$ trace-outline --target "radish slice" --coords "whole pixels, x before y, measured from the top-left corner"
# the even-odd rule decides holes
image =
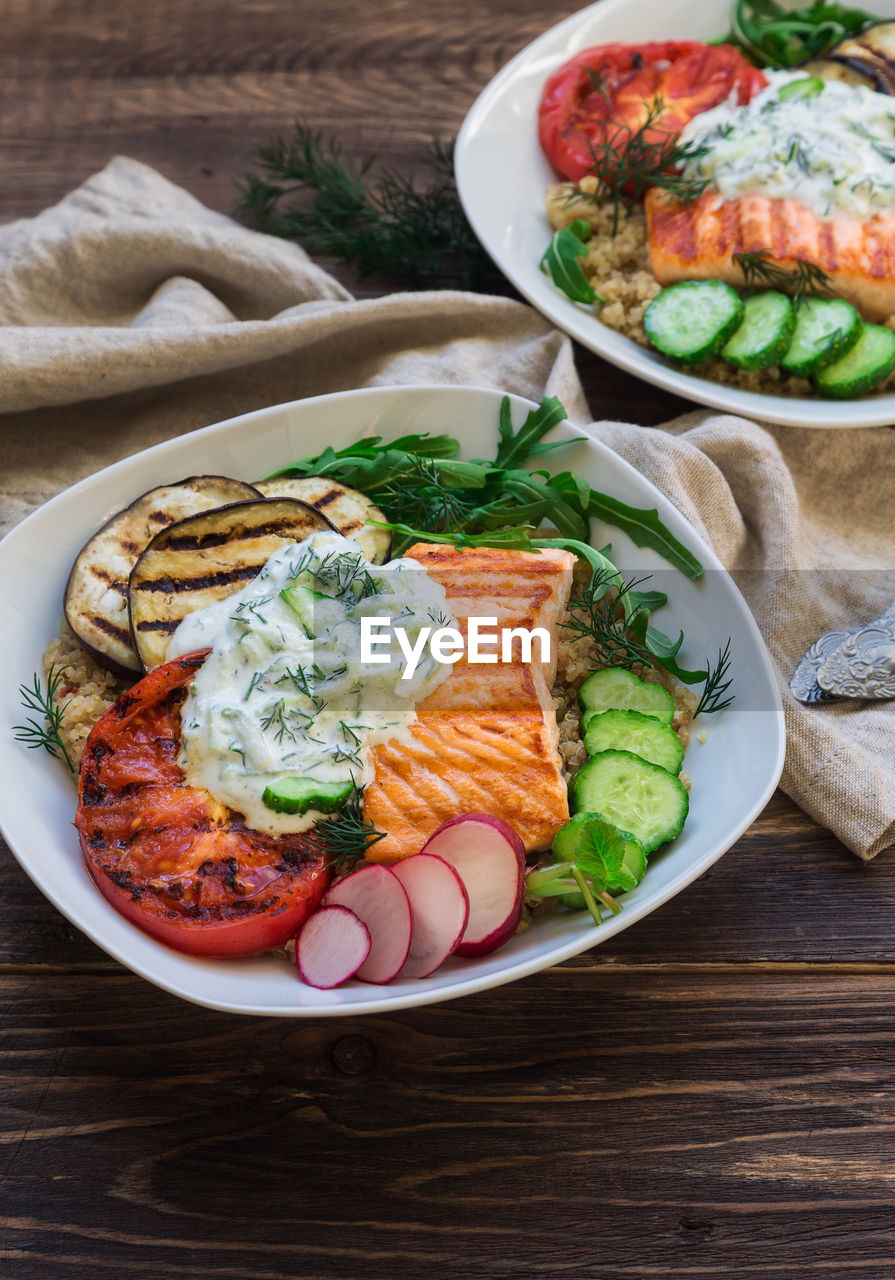
[[[483,813],[469,813],[451,819],[439,828],[424,846],[422,852],[440,857],[457,871],[466,886],[469,902],[469,920],[454,953],[465,956],[481,955],[495,950],[511,937],[518,927],[522,911],[525,862],[525,848],[518,834],[499,819]]]
[[[400,881],[388,867],[371,863],[350,874],[331,887],[324,899],[325,906],[336,905],[346,907],[357,915],[369,931],[371,942],[370,953],[355,974],[359,979],[376,984],[387,983],[397,975],[408,956],[412,933],[412,916],[408,896]]]
[[[371,941],[369,930],[356,914],[343,906],[329,906],[320,909],[306,920],[296,940],[296,960],[300,978],[310,986],[320,989],[332,989],[355,975],[370,953]]]
[[[401,977],[425,978],[435,971],[453,951],[459,942],[467,925],[469,913],[469,898],[459,873],[442,858],[432,854],[420,852],[397,863],[391,869],[406,890],[412,910],[412,933],[409,954],[401,970]]]

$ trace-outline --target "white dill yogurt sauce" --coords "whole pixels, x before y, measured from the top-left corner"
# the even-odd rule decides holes
[[[841,214],[866,219],[875,213],[895,207],[895,98],[868,89],[791,72],[765,73],[770,84],[743,107],[724,103],[693,118],[682,131],[681,141],[705,150],[684,164],[684,177],[707,179],[725,201],[750,193],[797,200],[825,221]]]
[[[206,789],[217,800],[243,815],[249,827],[273,834],[304,831],[321,817],[315,809],[303,814],[273,812],[262,799],[265,788],[290,775],[325,783],[367,782],[371,773],[367,747],[400,734],[415,720],[415,705],[447,677],[452,667],[436,661],[427,648],[411,678],[402,679],[406,664],[390,627],[391,646],[377,649],[389,663],[361,663],[361,618],[365,615],[392,619],[412,641],[421,627],[452,624],[444,588],[413,560],[397,560],[381,567],[366,560],[358,544],[335,532],[322,531],[277,550],[254,580],[239,592],[185,617],[171,638],[167,659],[211,647],[182,708],[182,764],[189,784]]]

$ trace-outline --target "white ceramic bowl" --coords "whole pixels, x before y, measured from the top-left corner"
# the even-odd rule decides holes
[[[0,746],[0,828],[27,874],[62,912],[111,956],[159,986],[200,1005],[253,1015],[324,1016],[393,1010],[465,995],[522,977],[579,953],[637,921],[685,887],[721,855],[751,823],[772,794],[782,767],[784,743],[782,712],[770,662],[756,626],[741,596],[719,562],[668,501],[625,461],[565,423],[555,432],[573,443],[545,458],[555,469],[575,468],[596,487],[632,504],[655,506],[674,533],[700,557],[708,572],[694,583],[616,532],[594,523],[594,545],[610,542],[623,570],[655,573],[672,602],[655,621],[669,631],[686,630],[686,656],[696,665],[731,636],[737,698],[733,708],[707,720],[708,742],[691,745],[684,765],[693,780],[691,815],[681,837],[652,860],[643,883],[627,899],[622,914],[595,928],[586,913],[564,913],[539,923],[494,954],[474,960],[452,960],[426,981],[403,980],[381,987],[355,982],[328,993],[304,987],[289,964],[269,957],[227,962],[195,959],[162,946],[123,919],[95,889],[82,864],[73,818],[76,798],[72,780],[61,764],[14,741],[9,727],[22,721],[17,686],[29,681],[60,621],[63,591],[70,565],[85,540],[112,514],[151,486],[204,472],[255,480],[331,442],[337,448],[370,433],[390,438],[413,430],[457,435],[467,456],[483,456],[496,442],[500,395],[490,389],[399,388],[354,391],[272,407],[202,429],[124,460],[75,485],[32,514],[0,544],[0,647],[5,655]],[[531,405],[512,397],[513,421],[519,426]]]
[[[460,131],[455,152],[455,167],[462,204],[479,239],[507,279],[546,317],[597,354],[638,377],[699,403],[758,420],[804,427],[857,427],[895,423],[895,395],[890,392],[842,402],[754,393],[716,383],[674,369],[655,351],[647,350],[599,322],[591,308],[569,301],[538,268],[552,233],[544,209],[547,184],[558,178],[540,149],[537,134],[537,110],[546,77],[579,50],[603,43],[671,39],[699,39],[723,33],[729,29],[730,0],[602,0],[556,25],[522,51],[497,74],[474,103]],[[882,17],[895,17],[895,0],[880,0],[873,8]]]

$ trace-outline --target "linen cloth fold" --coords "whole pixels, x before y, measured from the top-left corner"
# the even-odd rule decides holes
[[[0,533],[73,481],[154,443],[254,408],[353,387],[418,383],[491,386],[536,398],[559,395],[570,416],[646,474],[706,538],[742,587],[771,651],[785,702],[788,744],[782,788],[865,860],[895,841],[895,706],[845,703],[803,708],[788,694],[788,677],[809,644],[827,629],[870,621],[895,598],[895,435],[886,428],[836,431],[768,427],[725,415],[696,412],[656,429],[594,419],[575,371],[571,343],[529,307],[509,300],[455,292],[409,293],[358,302],[297,246],[241,228],[135,160],[118,158],[56,205],[36,217],[0,227]]]

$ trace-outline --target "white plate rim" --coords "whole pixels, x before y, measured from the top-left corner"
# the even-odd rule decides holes
[[[812,399],[753,392],[690,375],[666,364],[658,353],[649,351],[601,323],[591,310],[570,301],[544,278],[537,267],[538,251],[519,259],[488,223],[493,192],[483,192],[474,170],[479,139],[522,75],[535,63],[545,59],[551,70],[580,48],[620,38],[600,31],[618,15],[640,7],[641,0],[599,0],[548,29],[514,56],[481,91],[466,116],[457,137],[454,160],[457,186],[463,208],[474,232],[501,271],[525,299],[555,325],[591,351],[630,374],[696,404],[755,420],[791,427],[823,429],[875,427],[895,424],[895,391],[848,401]],[[543,205],[544,189],[555,174],[542,156],[543,180],[540,191],[532,194]],[[550,227],[544,214],[542,253],[550,239]],[[520,123],[518,143],[531,144]],[[726,21],[711,24],[713,33],[725,29]],[[537,146],[535,116],[531,116],[531,134]],[[891,9],[895,18],[895,4],[882,0],[879,7]],[[678,38],[689,38],[690,33],[677,27]],[[500,189],[502,175],[495,175],[495,189]],[[729,7],[724,0],[714,0],[715,5],[725,4],[725,18]],[[597,33],[588,35],[596,22]]]
[[[782,705],[771,660],[750,610],[716,555],[667,498],[627,461],[582,429],[566,422],[560,429],[584,441],[610,463],[648,487],[663,519],[690,545],[707,569],[722,571],[742,608],[741,620],[755,644],[765,678],[774,689],[774,749],[763,790],[725,835],[686,866],[661,892],[628,899],[621,915],[576,933],[544,954],[510,963],[496,973],[472,974],[445,987],[428,988],[424,979],[418,989],[398,990],[382,987],[383,997],[354,1004],[284,1007],[247,1004],[204,997],[146,969],[123,949],[98,936],[97,928],[74,911],[50,881],[35,868],[22,844],[21,834],[7,823],[0,793],[0,830],[16,860],[39,890],[78,929],[130,971],[186,1001],[216,1010],[253,1016],[310,1017],[356,1016],[400,1010],[467,996],[523,978],[575,956],[604,941],[656,910],[701,875],[747,830],[773,794],[784,765],[785,731]],[[35,510],[0,541],[0,598],[2,594],[5,558],[12,556],[40,525],[88,492],[98,482],[161,456],[240,432],[294,409],[357,398],[374,399],[420,393],[435,396],[485,396],[493,400],[494,422],[503,392],[490,388],[424,385],[364,388],[270,406],[215,423],[117,461],[76,483]],[[521,396],[509,395],[514,408],[533,408],[533,402]],[[151,940],[166,955],[170,949]]]

